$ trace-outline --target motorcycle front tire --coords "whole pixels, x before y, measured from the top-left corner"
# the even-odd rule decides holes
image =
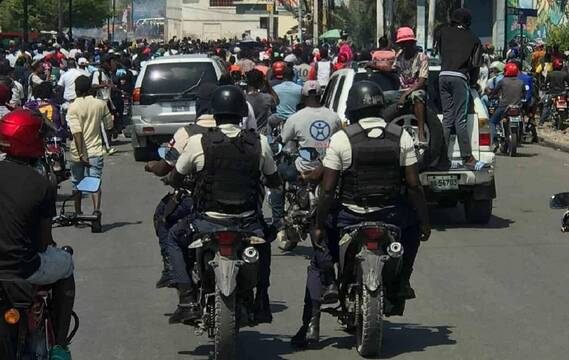
[[[383,289],[381,285],[378,290],[371,292],[362,283],[361,298],[361,310],[359,315],[359,319],[356,319],[356,349],[361,356],[366,358],[373,357],[379,357],[381,353],[383,338]]]
[[[222,295],[220,291],[217,291],[215,297],[215,315],[214,360],[231,360],[235,359],[236,349],[236,342],[238,327],[236,316],[236,292],[233,292],[229,297]]]

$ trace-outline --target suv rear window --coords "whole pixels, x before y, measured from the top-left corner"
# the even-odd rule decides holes
[[[395,73],[385,73],[373,72],[364,72],[355,74],[353,84],[365,80],[371,81],[375,83],[380,86],[383,91],[392,91],[400,89],[400,81],[398,77]]]
[[[145,76],[142,82],[141,89],[141,94],[164,95],[170,95],[179,94],[195,85],[203,75],[202,83],[209,82],[213,82],[217,83],[217,77],[214,66],[211,62],[190,62],[186,63],[168,63],[148,65],[146,69]],[[191,94],[197,94],[198,88],[197,88]]]

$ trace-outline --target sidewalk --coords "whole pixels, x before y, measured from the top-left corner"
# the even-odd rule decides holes
[[[538,128],[538,136],[541,144],[553,148],[558,149],[562,151],[569,152],[569,128],[562,131],[558,131],[554,129],[548,124],[542,128]]]

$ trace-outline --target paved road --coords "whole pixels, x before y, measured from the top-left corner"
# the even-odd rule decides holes
[[[389,320],[384,344],[385,358],[410,359],[566,359],[569,348],[569,313],[566,308],[569,297],[569,238],[559,232],[559,212],[548,209],[547,200],[552,193],[569,189],[569,155],[537,146],[525,146],[517,159],[499,157],[497,173],[498,199],[495,203],[493,219],[487,227],[464,226],[462,209],[445,210],[435,209],[432,213],[436,227],[430,241],[421,247],[413,282],[419,298],[408,304],[405,316]],[[151,219],[154,207],[167,190],[158,180],[144,173],[142,165],[134,163],[128,145],[122,145],[120,153],[105,160],[103,210],[104,234],[91,234],[89,229],[64,228],[55,230],[55,237],[62,244],[71,244],[75,249],[77,296],[76,309],[81,318],[81,328],[72,347],[75,360],[144,359],[207,359],[212,347],[206,336],[196,337],[190,327],[168,324],[166,315],[175,308],[177,298],[173,290],[155,290],[154,285],[162,267]],[[273,324],[243,329],[240,335],[239,359],[357,359],[352,337],[342,331],[333,318],[325,315],[322,322],[322,350],[295,352],[287,343],[299,326],[302,300],[309,247],[300,247],[294,255],[284,255],[274,248],[271,295],[274,314]]]

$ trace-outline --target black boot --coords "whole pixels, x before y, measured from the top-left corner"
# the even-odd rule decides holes
[[[270,307],[270,302],[268,294],[268,289],[257,289],[257,292],[255,300],[255,309],[254,314],[255,322],[259,324],[262,323],[271,323],[273,319]]]
[[[401,280],[400,284],[399,289],[395,295],[396,299],[405,300],[415,299],[416,295],[414,290],[410,284],[410,278],[412,274],[413,270],[412,266],[408,265],[409,264],[404,263],[401,274]]]
[[[161,278],[157,281],[156,286],[157,289],[168,287],[173,287],[175,284],[173,280],[171,279],[170,270],[171,267],[169,257],[165,256],[163,256],[163,268]]]
[[[313,344],[319,342],[320,322],[321,313],[320,308],[320,303],[313,302],[312,307],[312,316],[310,320],[306,334],[306,340],[308,344]]]
[[[308,342],[306,336],[307,336],[308,324],[303,324],[298,331],[291,339],[291,345],[296,348],[305,348],[308,344]]]
[[[176,310],[172,316],[170,316],[169,321],[170,324],[183,323],[187,323],[200,318],[202,314],[201,313],[199,304],[197,302],[196,297],[191,284],[179,284],[179,304]]]
[[[333,304],[337,303],[339,296],[339,292],[338,287],[336,283],[334,270],[333,269],[322,274],[322,287],[323,285],[321,300],[322,304]]]

